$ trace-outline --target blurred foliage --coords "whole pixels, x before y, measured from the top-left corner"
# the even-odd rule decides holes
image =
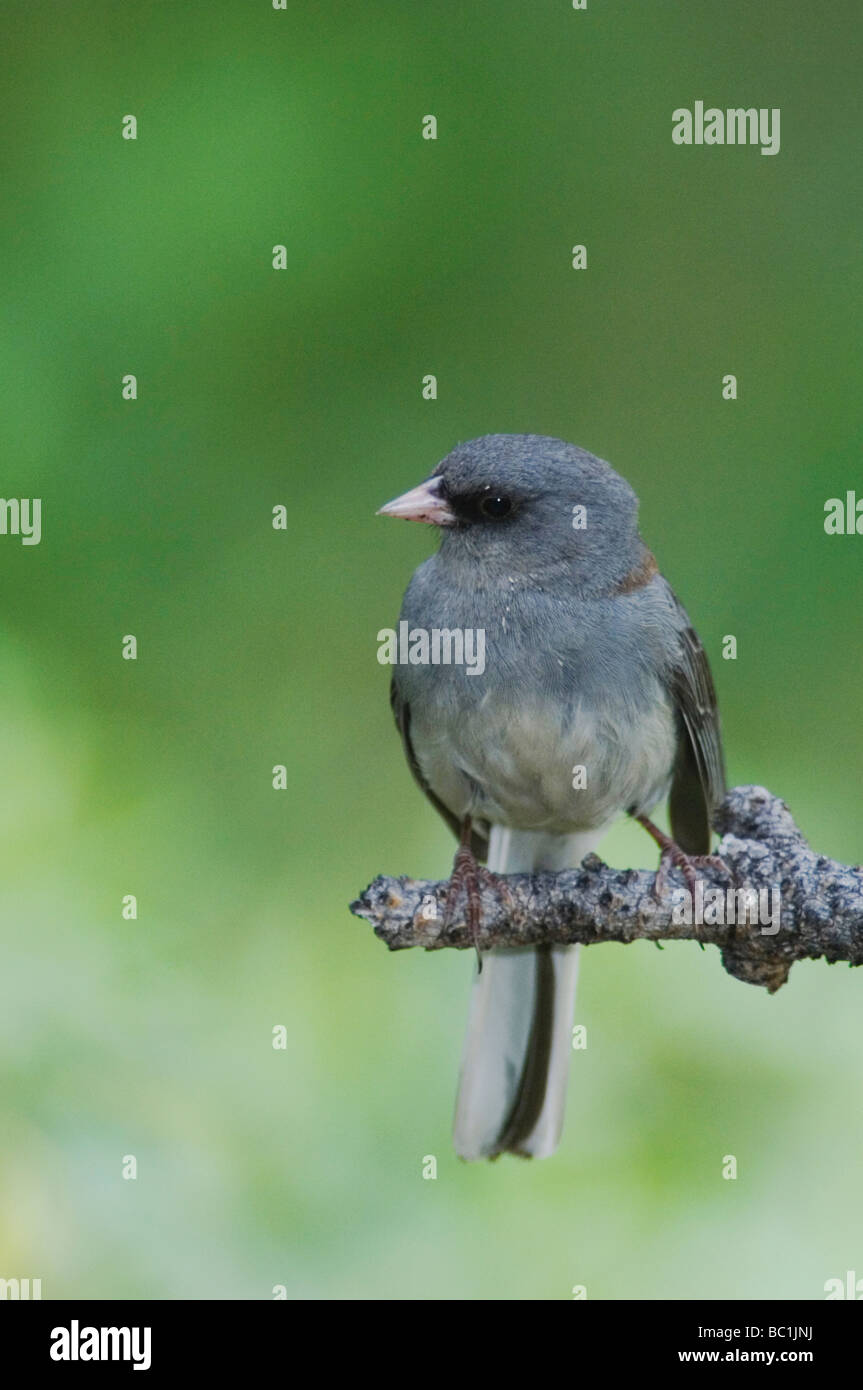
[[[44,1297],[268,1298],[277,1283],[297,1298],[565,1298],[581,1283],[592,1297],[821,1297],[824,1281],[861,1266],[861,978],[842,966],[800,965],[775,999],[726,978],[713,951],[607,947],[585,953],[578,1012],[590,1045],[575,1057],[565,1142],[550,1162],[463,1166],[452,1156],[449,1129],[472,961],[454,954],[388,956],[345,905],[377,871],[445,874],[453,845],[411,782],[393,729],[375,640],[432,537],[373,517],[377,505],[422,478],[455,441],[490,431],[558,434],[607,457],[640,492],[644,532],[693,617],[714,661],[732,780],[762,782],[786,797],[812,843],[843,860],[861,860],[861,539],[824,535],[823,501],[862,485],[860,391],[860,8],[853,0],[755,9],[741,0],[539,5],[271,4],[266,0],[53,4],[7,0],[0,22],[4,109],[0,358],[3,495],[43,497],[42,545],[0,537],[2,964],[0,976],[0,1276],[42,1278]],[[695,102],[782,108],[782,152],[673,146],[671,110]],[[652,863],[647,837],[623,825],[606,844],[612,863]],[[588,272],[570,269],[573,243],[589,245]],[[739,401],[721,400],[724,373],[739,375]],[[139,638],[138,662],[119,659],[124,633]],[[138,374],[139,400],[120,399],[124,373]],[[423,373],[438,375],[439,400],[421,399]],[[275,763],[288,765],[290,791],[270,787]],[[723,634],[738,636],[738,660],[720,660]],[[440,121],[435,144],[419,138],[425,113]],[[120,917],[125,893],[139,895],[138,921]],[[138,116],[138,141],[120,139],[124,114]],[[288,246],[288,271],[270,268],[274,244]],[[121,1180],[123,1155],[138,1157],[138,1181]],[[737,1155],[739,1179],[722,1181],[723,1155]],[[286,533],[269,524],[275,504],[288,506]],[[438,1157],[438,1180],[421,1180],[426,1154]],[[288,1050],[271,1047],[276,1024],[288,1028]]]

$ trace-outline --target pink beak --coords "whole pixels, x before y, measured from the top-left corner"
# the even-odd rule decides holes
[[[376,514],[441,526],[453,525],[457,518],[441,495],[443,480],[439,477],[431,477],[418,486],[387,503],[378,510]]]

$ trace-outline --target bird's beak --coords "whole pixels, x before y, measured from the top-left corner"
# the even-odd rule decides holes
[[[442,495],[443,479],[438,476],[432,476],[418,486],[387,503],[378,510],[376,514],[441,526],[453,525],[457,518]]]

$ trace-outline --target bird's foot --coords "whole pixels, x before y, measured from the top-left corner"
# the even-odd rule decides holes
[[[684,877],[693,905],[695,900],[698,870],[708,869],[721,872],[729,881],[734,882],[732,871],[722,858],[716,855],[690,855],[681,849],[672,838],[666,835],[645,816],[635,816],[660,847],[660,861],[654,880],[652,892],[655,900],[660,903],[668,891],[668,875],[671,869],[679,869]],[[693,927],[695,938],[699,937],[698,924],[693,921]]]
[[[477,954],[478,970],[482,970],[482,959],[479,946],[479,937],[482,919],[482,889],[487,888],[507,907],[512,907],[512,897],[504,878],[495,874],[477,861],[471,847],[471,817],[466,817],[463,826],[460,844],[455,856],[444,908],[444,929],[452,925],[462,892],[466,894],[466,907],[465,920]]]
[[[730,878],[730,871],[724,860],[714,854],[693,856],[686,854],[673,841],[668,847],[661,849],[660,862],[654,881],[654,889],[659,900],[667,890],[668,872],[675,867],[680,870],[686,882],[690,895],[694,897],[699,869],[709,869],[722,872]]]

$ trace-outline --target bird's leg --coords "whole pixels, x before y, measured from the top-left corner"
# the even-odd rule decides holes
[[[482,960],[478,942],[482,913],[481,885],[491,888],[504,903],[511,905],[511,895],[505,881],[478,862],[471,847],[472,829],[472,819],[468,814],[462,822],[460,841],[455,857],[448,888],[444,912],[444,928],[448,927],[452,921],[461,891],[466,892],[466,922],[477,954],[478,970],[482,970]]]
[[[676,844],[674,840],[662,831],[646,815],[637,815],[633,818],[639,822],[659,846],[661,851],[660,862],[654,881],[654,897],[660,902],[667,888],[667,875],[669,866],[680,869],[687,884],[691,896],[694,902],[698,868],[710,868],[723,871],[727,876],[731,876],[728,866],[720,857],[712,854],[691,856],[686,853]]]

